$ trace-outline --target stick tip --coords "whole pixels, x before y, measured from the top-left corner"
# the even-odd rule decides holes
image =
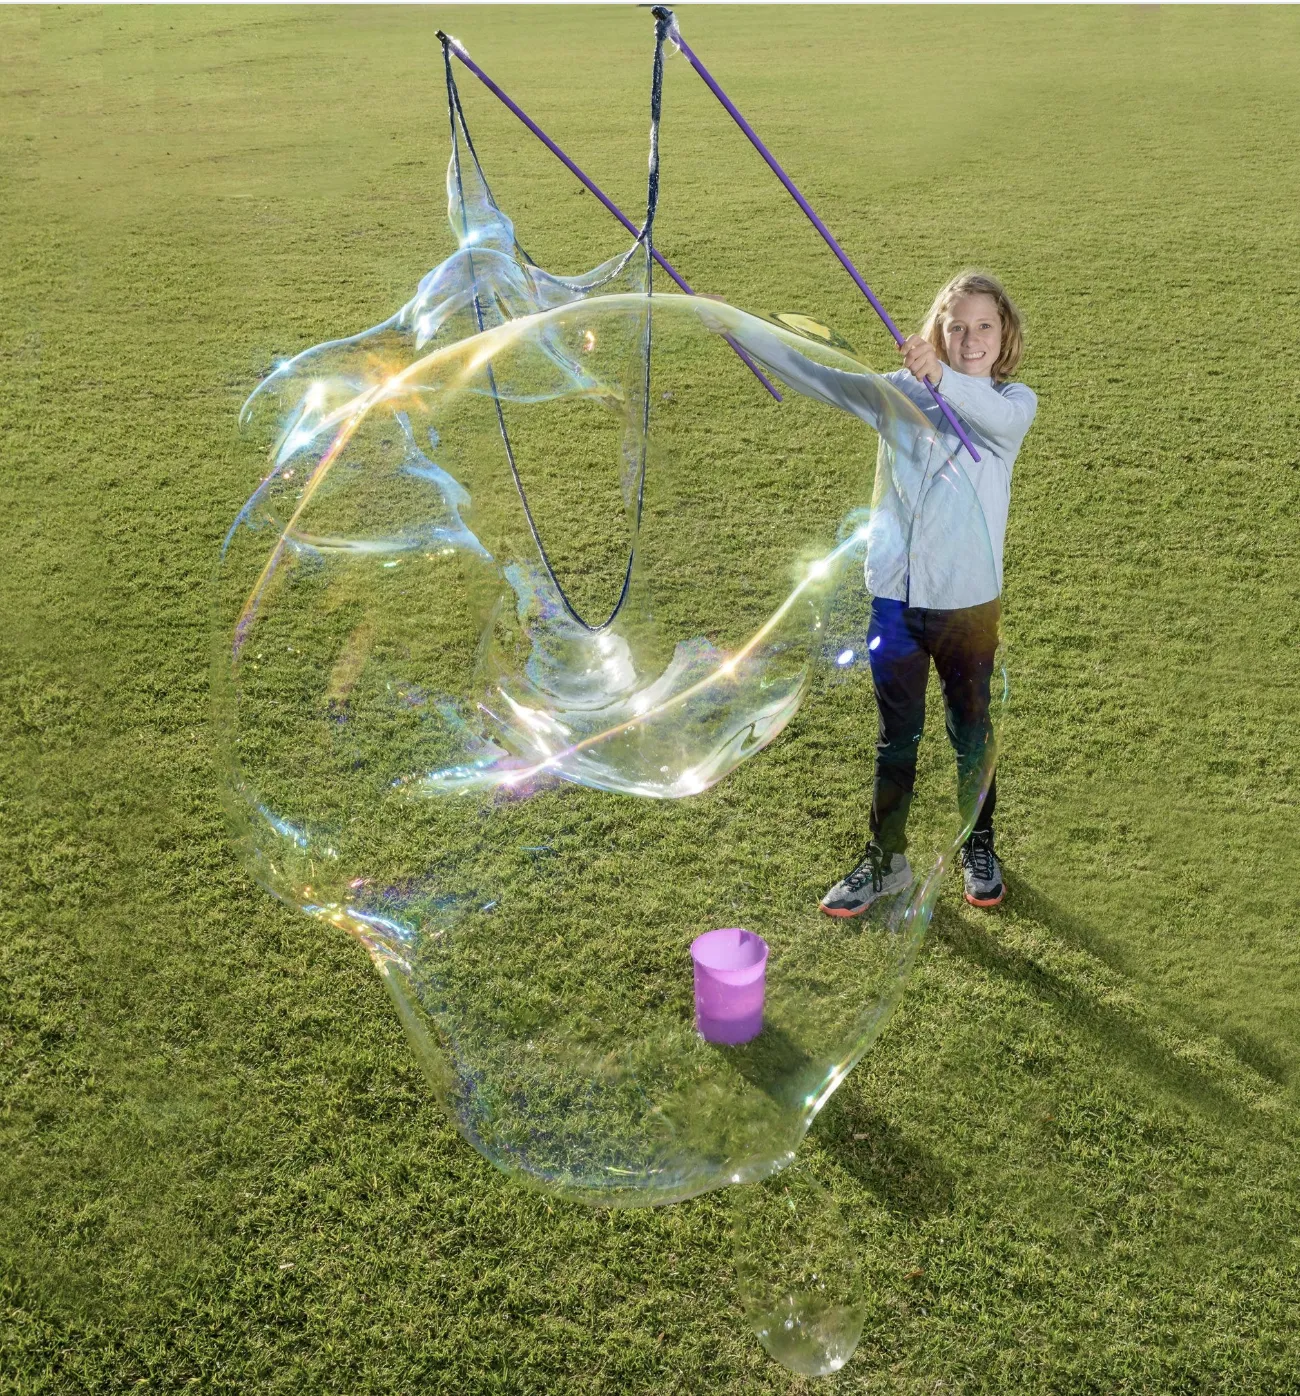
[[[665,29],[665,36],[676,46],[680,46],[680,32],[673,11],[665,6],[657,5],[652,8],[652,15]]]

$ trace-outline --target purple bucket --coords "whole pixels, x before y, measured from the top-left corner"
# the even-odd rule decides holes
[[[737,1046],[756,1038],[762,1027],[768,945],[761,937],[741,928],[724,928],[701,934],[691,945],[694,974],[697,1031],[709,1042]]]

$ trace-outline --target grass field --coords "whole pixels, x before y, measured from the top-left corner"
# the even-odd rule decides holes
[[[208,715],[208,632],[215,551],[259,473],[233,433],[238,404],[276,357],[387,317],[450,249],[441,190],[448,146],[435,27],[444,26],[628,209],[643,198],[650,20],[638,9],[85,9],[1,11],[4,459],[0,1002],[0,1391],[15,1392],[755,1393],[805,1389],[763,1354],[737,1309],[727,1197],[645,1212],[589,1211],[511,1186],[460,1139],[433,1100],[383,988],[359,947],[269,900],[232,859],[220,813]],[[950,271],[972,261],[1001,273],[1026,312],[1039,416],[1016,468],[1004,595],[1011,695],[998,824],[1011,894],[997,914],[976,914],[947,892],[911,990],[881,1041],[823,1112],[804,1148],[860,1240],[870,1293],[863,1344],[831,1387],[848,1392],[1300,1392],[1298,785],[1300,781],[1300,371],[1291,345],[1300,304],[1300,16],[1293,8],[683,9],[683,31],[814,202],[900,323],[912,327]],[[698,81],[678,60],[667,68],[659,244],[696,286],[756,310],[798,310],[832,323],[879,367],[893,367],[889,341],[834,262]],[[573,272],[614,253],[623,236],[563,170],[468,77],[461,88],[494,191],[543,265]],[[745,447],[764,441],[771,404],[740,372],[726,428]],[[758,449],[736,465],[770,490]],[[866,741],[843,827],[867,782]]]

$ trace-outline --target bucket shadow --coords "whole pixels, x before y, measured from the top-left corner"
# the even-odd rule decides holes
[[[783,1109],[795,1108],[818,1069],[817,1061],[782,1028],[766,1022],[758,1037],[739,1047],[723,1048],[735,1068],[747,1082],[765,1094]]]
[[[906,1137],[884,1116],[836,1093],[818,1117],[817,1142],[832,1154],[837,1165],[895,1213],[919,1219],[950,1208],[956,1181],[937,1156]],[[768,1024],[754,1041],[739,1048],[726,1049],[741,1076],[785,1110],[797,1109],[803,1096],[823,1083],[827,1063],[811,1055],[783,1029]]]

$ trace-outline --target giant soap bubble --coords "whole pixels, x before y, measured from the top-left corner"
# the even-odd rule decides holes
[[[509,1174],[590,1203],[668,1202],[782,1168],[821,1107],[879,1032],[904,987],[946,870],[987,786],[995,739],[961,799],[913,816],[914,885],[848,923],[820,915],[818,897],[853,861],[866,837],[866,807],[848,813],[857,842],[826,811],[842,802],[846,767],[870,768],[877,721],[865,648],[864,549],[884,492],[951,511],[957,548],[993,563],[979,508],[964,472],[903,392],[873,378],[879,456],[873,485],[866,425],[852,485],[821,475],[816,450],[796,477],[807,508],[788,510],[779,491],[746,483],[803,457],[808,419],[831,408],[765,402],[759,431],[736,435],[733,402],[754,385],[721,336],[729,334],[858,374],[868,370],[842,352],[720,303],[652,292],[646,240],[585,278],[556,278],[527,259],[480,173],[455,147],[447,182],[457,247],[400,312],[373,330],[308,350],[272,373],[248,401],[244,425],[270,469],[232,527],[222,555],[217,683],[228,803],[242,857],[264,888],[364,944],[394,997],[416,1052],[468,1141]],[[714,1046],[695,1032],[689,943],[702,931],[738,924],[770,945],[762,1034],[742,1047]],[[908,435],[932,438],[927,473],[906,479],[896,449]]]

